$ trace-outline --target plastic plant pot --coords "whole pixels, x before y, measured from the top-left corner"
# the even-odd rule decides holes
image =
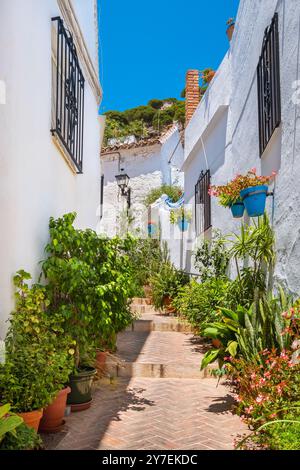
[[[242,218],[244,214],[245,208],[244,203],[242,202],[238,202],[230,206],[232,214],[234,218]]]
[[[181,231],[183,232],[187,231],[189,224],[189,223],[186,219],[179,217],[177,221],[178,226]]]
[[[95,376],[97,372],[95,368],[88,367],[78,372],[79,373],[75,375],[71,375],[69,379],[69,385],[71,389],[71,393],[68,395],[67,404],[70,404],[72,411],[80,411],[88,408],[91,406],[92,396],[92,384]]]
[[[259,185],[261,186],[256,186],[247,188],[241,191],[240,195],[242,199],[249,217],[258,217],[263,215],[265,210],[267,194],[268,190],[268,186],[264,185]]]

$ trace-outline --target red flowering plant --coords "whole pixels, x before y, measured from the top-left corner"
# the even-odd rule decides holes
[[[258,438],[254,435],[252,442],[266,442],[270,439],[271,427],[269,430],[269,423],[292,422],[290,418],[295,419],[300,417],[300,311],[299,302],[281,315],[285,321],[285,327],[280,333],[285,339],[286,348],[280,352],[276,349],[263,351],[259,354],[260,360],[249,362],[243,358],[230,358],[227,368],[232,373],[237,394],[236,399],[237,403],[236,411],[252,431],[259,431]],[[242,443],[247,448],[248,437],[239,443],[240,448]]]
[[[236,203],[241,202],[240,193],[242,190],[251,187],[263,185],[269,185],[276,175],[276,171],[275,173],[274,170],[270,176],[258,176],[256,168],[252,168],[252,169],[248,171],[246,175],[236,175],[235,178],[226,185],[217,186],[211,185],[208,192],[210,196],[215,196],[219,198],[220,205],[224,207],[230,207]]]
[[[250,428],[254,430],[270,420],[279,419],[283,419],[285,414],[293,408],[300,408],[300,365],[298,361],[294,362],[292,359],[292,351],[283,351],[278,355],[276,350],[270,351],[266,350],[261,353],[263,364],[259,365],[256,363],[248,363],[243,359],[237,359],[231,360],[239,371],[236,376],[235,381],[238,393],[237,398],[238,404],[236,408],[237,414],[241,415]]]

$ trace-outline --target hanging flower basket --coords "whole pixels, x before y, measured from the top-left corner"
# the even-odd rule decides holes
[[[183,232],[187,231],[190,221],[191,223],[192,217],[192,213],[191,211],[184,208],[184,206],[181,206],[180,208],[170,211],[170,221],[173,225],[177,223],[179,229]]]
[[[244,204],[241,200],[241,202],[237,202],[231,205],[231,211],[234,218],[242,218],[244,214],[245,208]]]
[[[276,176],[276,172],[273,171],[270,176],[258,176],[254,167],[244,175],[239,174],[231,181],[227,185],[219,186],[211,186],[209,189],[209,195],[218,197],[221,206],[230,208],[234,218],[240,218],[243,216],[245,208],[250,217],[257,217],[263,215],[265,210],[266,200],[268,192],[268,186]]]
[[[265,211],[266,201],[268,190],[268,186],[264,185],[256,186],[247,188],[241,191],[240,195],[242,199],[249,217],[258,217],[263,215]]]

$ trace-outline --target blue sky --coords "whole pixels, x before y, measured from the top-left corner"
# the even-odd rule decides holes
[[[100,60],[100,75],[104,93],[101,112],[112,110],[122,110],[144,104],[153,98],[180,97],[180,92],[184,87],[186,69],[193,68],[201,70],[208,67],[217,68],[229,46],[226,34],[226,22],[229,17],[236,16],[239,0],[135,0],[99,0]]]

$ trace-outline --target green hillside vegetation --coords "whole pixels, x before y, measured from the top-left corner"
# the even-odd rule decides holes
[[[163,100],[155,99],[150,100],[148,104],[129,109],[122,112],[118,111],[109,111],[105,113],[106,119],[106,127],[104,137],[104,145],[108,144],[109,139],[114,138],[121,139],[133,134],[137,138],[145,138],[161,134],[166,128],[174,122],[178,122],[184,125],[185,117],[185,101],[178,100],[175,98],[168,98]],[[169,106],[162,109],[167,103]]]

